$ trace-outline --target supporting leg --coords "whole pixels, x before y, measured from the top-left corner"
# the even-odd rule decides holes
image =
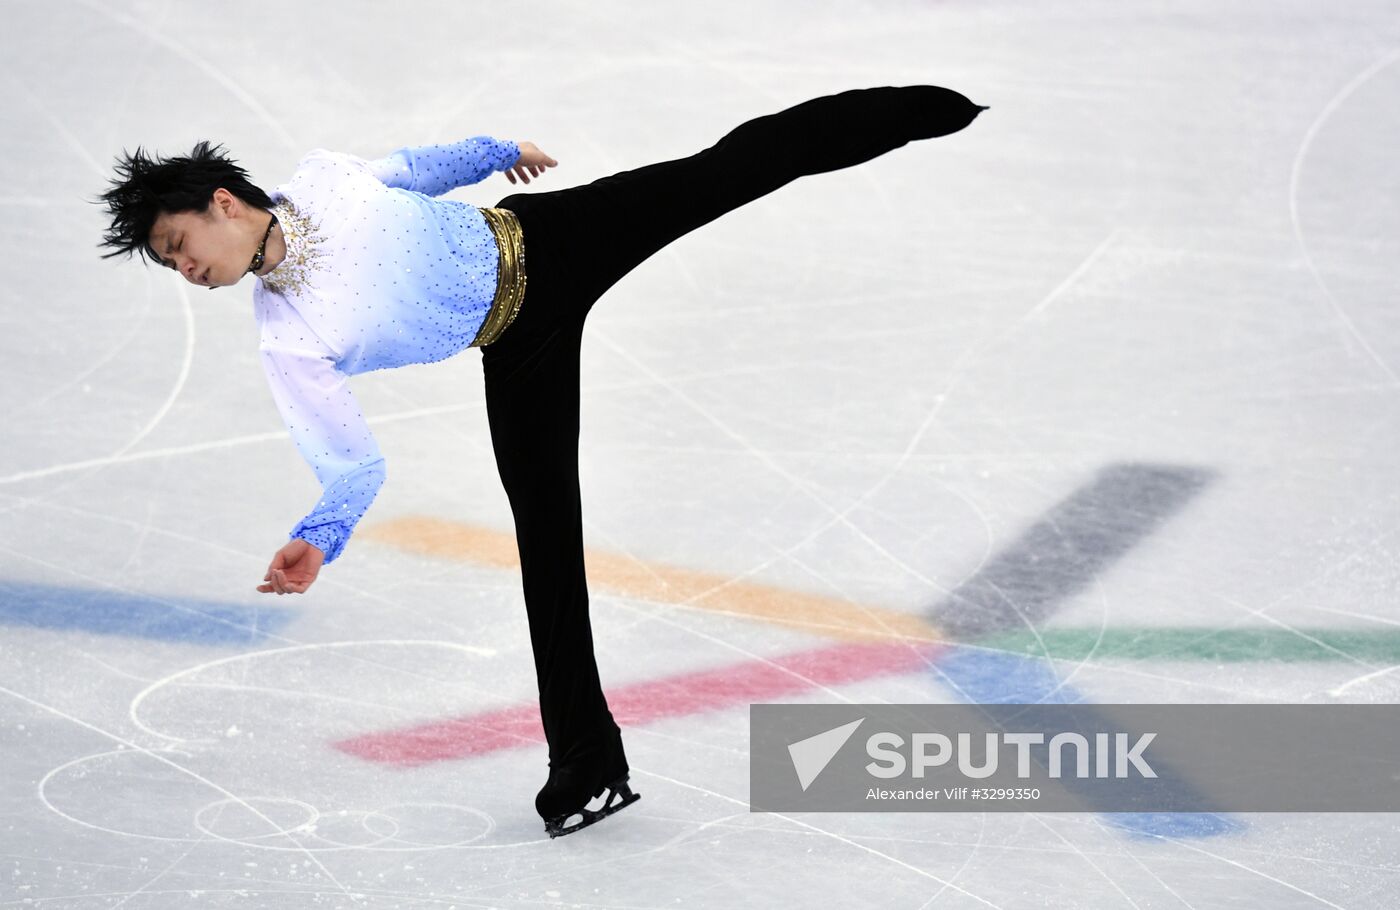
[[[581,324],[567,325],[537,336],[529,333],[536,323],[513,324],[500,341],[483,349],[487,412],[496,464],[513,512],[543,723],[552,766],[570,763],[616,740],[619,733],[603,695],[594,654],[584,560],[578,463],[579,415],[579,352]],[[521,321],[525,316],[536,300],[523,304]]]

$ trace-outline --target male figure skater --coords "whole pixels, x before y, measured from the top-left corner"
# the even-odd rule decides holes
[[[346,382],[355,373],[444,359],[472,346],[482,350],[488,421],[496,464],[513,512],[550,771],[535,803],[551,837],[583,828],[640,798],[628,785],[629,764],[599,681],[589,621],[578,473],[580,347],[584,321],[594,302],[620,278],[673,240],[800,177],[852,167],[916,140],[956,133],[985,109],[956,92],[935,86],[883,86],[823,96],[744,122],[704,151],[553,192],[508,195],[491,208],[435,198],[500,170],[527,183],[558,163],[533,144],[478,136],[450,145],[404,148],[376,161],[320,149],[305,155],[288,181],[267,194],[218,148],[200,142],[187,157],[122,154],[104,201],[112,220],[102,245],[177,269],[190,283],[210,288],[234,285],[251,272],[262,362],[279,412],[324,492],[273,557],[259,592],[306,593],[324,564],[336,561],[385,479],[384,460]],[[607,794],[600,808],[588,809],[589,800]]]

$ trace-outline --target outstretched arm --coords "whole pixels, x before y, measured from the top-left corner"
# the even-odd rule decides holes
[[[514,185],[517,175],[524,183],[529,184],[531,175],[538,177],[544,173],[545,168],[557,166],[558,162],[538,148],[534,143],[526,141],[519,143],[520,155],[513,167],[505,172],[507,180]]]
[[[402,148],[383,158],[368,163],[380,181],[391,187],[407,189],[433,196],[441,195],[457,187],[480,182],[496,171],[505,171],[508,180],[515,184],[517,175],[527,184],[530,176],[537,176],[558,163],[530,142],[503,141],[487,136],[477,136],[452,144]]]
[[[323,562],[330,563],[340,556],[354,528],[372,502],[385,479],[384,459],[349,388],[348,378],[325,353],[264,346],[260,350],[274,400],[302,456],[312,468],[324,491],[316,507],[293,528],[289,542],[276,553],[258,590],[265,593],[303,593],[315,579]]]

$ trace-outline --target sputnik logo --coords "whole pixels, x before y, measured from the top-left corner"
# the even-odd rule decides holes
[[[866,718],[862,718],[796,742],[789,744],[788,750],[801,786],[804,793],[835,755]]]

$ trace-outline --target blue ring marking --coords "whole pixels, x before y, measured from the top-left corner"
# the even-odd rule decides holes
[[[1050,661],[968,646],[952,647],[940,654],[932,670],[970,704],[1091,704],[1086,696],[1061,682]],[[1102,814],[1110,825],[1136,837],[1151,838],[1207,837],[1240,832],[1246,829],[1242,822],[1222,814],[1210,812],[1160,812],[1142,813],[1105,811]],[[1171,771],[1154,762],[1154,769],[1173,784],[1186,802],[1199,803],[1206,801],[1184,779],[1170,777]],[[1093,797],[1090,789],[1087,801],[1092,805]]]
[[[299,614],[296,610],[213,602],[180,597],[161,597],[116,591],[55,586],[0,579],[0,624],[194,643],[204,645],[231,645],[259,643],[274,635]]]

